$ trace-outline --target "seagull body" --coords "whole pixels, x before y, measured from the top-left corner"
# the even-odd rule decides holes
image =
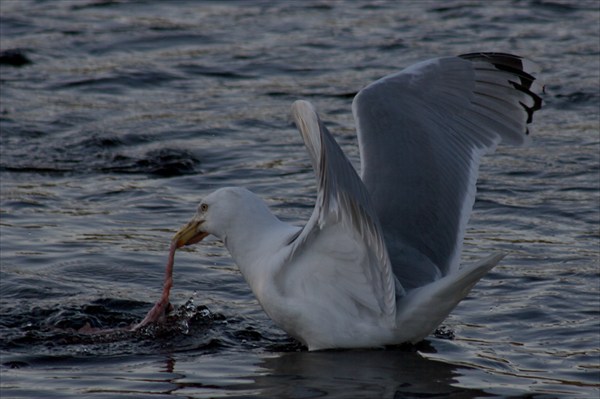
[[[300,100],[292,104],[292,113],[310,156],[317,179],[317,199],[312,215],[303,228],[284,223],[271,213],[264,201],[247,189],[231,187],[219,189],[204,198],[192,220],[177,233],[173,239],[176,247],[193,244],[211,234],[222,240],[263,308],[276,324],[311,350],[335,348],[364,348],[420,341],[433,331],[468,293],[477,281],[502,259],[503,254],[494,254],[478,262],[460,267],[460,256],[465,229],[474,203],[477,173],[481,156],[494,150],[498,143],[524,144],[528,139],[527,125],[542,102],[531,90],[534,79],[526,70],[526,62],[519,57],[501,53],[475,53],[454,57],[437,58],[420,63],[370,84],[355,96],[352,107],[357,127],[362,169],[359,176],[309,102]]]

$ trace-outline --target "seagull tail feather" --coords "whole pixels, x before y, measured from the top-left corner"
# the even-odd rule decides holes
[[[429,284],[410,291],[403,301],[403,305],[398,311],[396,320],[399,334],[406,329],[414,331],[415,326],[420,330],[420,334],[415,334],[411,342],[415,343],[423,339],[438,327],[439,325],[458,304],[461,300],[465,298],[476,283],[505,257],[505,253],[496,253],[474,263],[467,265],[457,271]]]

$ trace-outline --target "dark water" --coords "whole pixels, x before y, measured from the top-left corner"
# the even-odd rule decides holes
[[[599,13],[597,1],[392,2],[340,1],[54,1],[2,0],[0,7],[0,129],[1,229],[0,340],[2,397],[66,398],[165,397],[407,397],[598,397],[600,388],[599,143]],[[191,217],[202,195],[225,185],[243,185],[263,196],[281,218],[298,224],[307,219],[314,201],[314,180],[308,158],[289,116],[289,105],[300,97],[314,102],[345,151],[359,164],[350,105],[353,94],[370,81],[422,59],[477,51],[507,51],[534,59],[546,86],[545,105],[533,125],[534,144],[527,148],[502,147],[482,164],[476,208],[467,234],[464,257],[467,261],[501,249],[510,255],[482,281],[444,323],[445,329],[419,346],[359,351],[307,352],[265,317],[222,245],[214,239],[177,253],[172,301],[177,309],[168,326],[96,337],[75,332],[86,323],[96,327],[121,327],[140,320],[160,294],[169,241],[174,231]]]

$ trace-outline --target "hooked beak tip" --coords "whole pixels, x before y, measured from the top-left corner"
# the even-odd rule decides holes
[[[172,240],[175,244],[176,248],[180,248],[186,245],[191,245],[199,242],[210,234],[206,232],[199,231],[199,226],[205,221],[197,221],[193,220],[181,228],[174,236]]]

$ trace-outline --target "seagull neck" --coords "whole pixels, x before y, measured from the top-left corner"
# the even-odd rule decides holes
[[[266,270],[272,267],[276,267],[278,262],[273,259],[277,254],[289,241],[289,237],[295,234],[299,228],[283,222],[270,212],[259,212],[246,215],[247,219],[237,228],[232,229],[223,240],[233,259],[250,285],[254,286],[257,280],[264,279]]]

